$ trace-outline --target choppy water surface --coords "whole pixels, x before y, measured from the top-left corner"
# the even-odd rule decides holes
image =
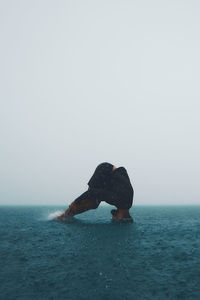
[[[110,221],[111,217],[109,207],[102,207],[79,216],[73,221],[64,224],[50,219],[59,211],[65,209],[61,207],[0,207],[0,299],[89,299],[188,299],[200,299],[200,207],[135,207],[132,213],[135,220],[135,224],[114,224]]]

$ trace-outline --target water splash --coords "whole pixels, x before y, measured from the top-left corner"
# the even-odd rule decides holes
[[[63,213],[65,211],[58,210],[54,212],[49,214],[47,218],[48,220],[52,220],[55,219]]]

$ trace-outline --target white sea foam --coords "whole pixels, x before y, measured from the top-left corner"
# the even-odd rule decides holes
[[[56,218],[62,214],[64,212],[59,210],[57,211],[56,211],[52,213],[51,212],[48,216],[48,220],[52,220]]]

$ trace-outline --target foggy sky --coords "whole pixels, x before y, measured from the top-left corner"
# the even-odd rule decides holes
[[[134,204],[200,204],[199,190],[200,166],[200,123],[199,119],[200,101],[200,1],[188,0],[173,1],[149,0],[86,0],[58,1],[46,0],[0,0],[0,82],[0,204],[66,204],[86,190],[88,180],[99,163],[107,161],[119,166],[126,166],[135,190]]]

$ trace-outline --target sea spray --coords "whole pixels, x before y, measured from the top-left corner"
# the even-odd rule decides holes
[[[64,212],[59,210],[57,211],[56,211],[52,213],[49,214],[47,219],[50,220],[51,220],[55,219],[63,213]]]

